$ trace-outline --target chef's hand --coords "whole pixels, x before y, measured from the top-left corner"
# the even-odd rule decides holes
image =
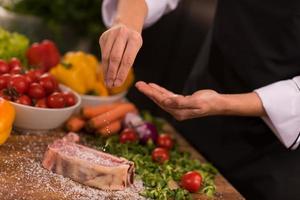
[[[159,106],[163,109],[168,112],[172,115],[178,120],[182,120],[204,116],[212,115],[217,114],[221,111],[220,104],[220,94],[212,90],[204,90],[196,92],[189,96],[178,95],[159,86],[153,83],[147,84],[143,82],[139,82],[135,85],[139,90],[155,102]]]
[[[215,91],[211,90],[200,90],[188,96],[178,95],[161,87],[156,84],[152,83],[147,84],[141,81],[136,83],[136,87],[143,93],[155,102],[159,106],[163,109],[168,112],[172,115],[178,120],[183,120],[200,117],[206,116],[217,115],[228,115],[251,116],[261,116],[265,115],[265,113],[261,101],[256,93],[239,94],[233,95],[228,95],[220,94]]]
[[[137,54],[142,45],[142,39],[141,34],[137,31],[128,27],[123,24],[117,24],[102,34],[100,38],[100,44],[102,55],[102,62],[104,75],[107,87],[117,87],[121,85],[125,80],[129,71],[133,64]]]
[[[118,0],[118,6],[117,13],[112,27],[102,34],[99,40],[102,55],[102,59],[103,71],[105,79],[106,84],[109,88],[113,87],[117,87],[121,85],[125,80],[129,71],[133,64],[138,52],[142,45],[142,40],[141,33],[145,18],[147,14],[147,6],[144,0]]]

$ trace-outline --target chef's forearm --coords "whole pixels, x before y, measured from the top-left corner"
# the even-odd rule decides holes
[[[220,113],[224,115],[243,116],[252,116],[261,117],[266,115],[263,105],[258,95],[254,92],[250,93],[240,94],[225,94],[221,95],[221,97],[223,101],[223,106],[222,113]]]
[[[130,28],[131,28],[139,32],[141,32],[144,24],[144,21],[147,15],[148,9],[145,0],[119,0],[117,9],[117,13],[114,20],[114,24],[123,24]]]

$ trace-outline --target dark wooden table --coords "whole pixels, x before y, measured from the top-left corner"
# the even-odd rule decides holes
[[[61,180],[52,178],[53,174],[43,169],[40,165],[43,154],[48,144],[54,140],[61,137],[64,133],[60,131],[54,131],[47,134],[31,135],[21,135],[13,134],[5,144],[0,147],[0,200],[49,200],[72,199],[88,199],[86,198],[81,198],[81,190],[76,191],[73,187],[71,193],[61,189],[64,182],[61,183]],[[238,191],[219,173],[216,177],[215,181],[217,188],[217,192],[214,199],[231,200],[240,200],[244,199]],[[203,162],[206,160],[192,147],[188,144],[186,140],[171,127],[167,125],[165,128],[167,132],[173,133],[182,149],[190,152],[194,158],[198,159]],[[196,199],[207,200],[212,198],[197,194],[193,196]],[[75,187],[77,183],[70,184]],[[110,199],[115,199],[112,196]]]

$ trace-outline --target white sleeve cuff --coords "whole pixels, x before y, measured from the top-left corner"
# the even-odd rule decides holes
[[[117,6],[118,0],[103,0],[102,5],[102,18],[104,23],[106,27],[111,27],[113,23],[115,15],[117,10]]]
[[[144,28],[148,27],[155,23],[157,21],[166,13],[176,8],[179,1],[180,0],[145,0],[146,3],[148,8],[148,13],[145,20],[144,24]],[[111,27],[113,23],[115,16],[116,13],[118,0],[103,0],[102,5],[102,16],[104,24],[108,27]]]
[[[177,7],[179,0],[145,0],[148,7],[148,14],[145,20],[144,24],[144,28],[148,27],[155,23],[156,22],[165,14],[173,10]]]
[[[300,76],[290,80],[281,81],[270,85],[260,88],[255,91],[259,96],[262,101],[265,110],[268,116],[263,118],[266,123],[272,130],[278,138],[287,148],[296,149],[300,142],[300,86]]]

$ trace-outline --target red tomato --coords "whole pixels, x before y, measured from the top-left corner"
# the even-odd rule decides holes
[[[71,92],[64,92],[62,93],[65,99],[66,106],[72,106],[76,104],[76,99],[75,95]]]
[[[46,93],[49,94],[53,93],[56,89],[58,87],[58,83],[57,82],[53,76],[47,73],[45,74],[44,74],[39,78],[39,82],[45,90]]]
[[[21,74],[22,72],[22,68],[18,66],[14,66],[16,67],[11,68],[10,73],[13,74]]]
[[[19,97],[14,101],[17,103],[30,106],[32,105],[32,102],[30,98],[26,95],[23,95]]]
[[[0,60],[0,74],[2,74],[9,73],[10,69],[9,65],[3,60]]]
[[[161,163],[161,164],[169,160],[169,153],[167,149],[159,147],[155,148],[152,152],[152,160],[156,162]]]
[[[8,64],[10,68],[11,69],[15,67],[23,68],[22,67],[22,65],[19,59],[17,58],[11,58],[9,62],[8,63]]]
[[[46,108],[48,108],[46,98],[44,98],[37,100],[37,101],[35,105],[35,107]]]
[[[58,92],[54,92],[54,93],[47,97],[47,106],[51,108],[61,108],[65,107],[65,100],[63,94]]]
[[[0,76],[0,90],[1,90],[7,87],[9,81],[11,76],[10,74],[4,74]]]
[[[124,129],[121,133],[119,138],[120,142],[120,143],[133,142],[137,141],[137,136],[136,132],[132,129],[131,128],[128,128]]]
[[[201,186],[202,182],[202,177],[198,172],[194,171],[189,171],[191,172],[188,172],[181,177],[181,181],[180,183],[181,187],[189,191],[190,192],[198,192]]]
[[[28,94],[31,98],[38,99],[44,98],[46,94],[43,87],[38,83],[34,83],[30,84],[28,91]]]
[[[157,144],[160,148],[161,147],[168,149],[172,149],[172,148],[174,144],[173,145],[173,140],[170,135],[166,134],[163,134],[159,135],[157,142]]]
[[[34,82],[32,78],[30,78],[32,77],[27,74],[25,74],[24,77],[27,82],[29,85]]]
[[[0,92],[0,97],[4,98],[3,99],[11,101],[12,99],[12,98],[8,93],[6,89],[2,89]]]
[[[38,80],[41,75],[42,77],[43,71],[39,69],[35,69],[37,70],[30,70],[25,74],[30,77],[31,77],[31,78],[34,82]]]
[[[7,85],[8,88],[14,88],[18,93],[19,94],[23,94],[27,92],[28,90],[28,83],[23,75],[16,74],[16,75],[11,76],[11,77]]]

